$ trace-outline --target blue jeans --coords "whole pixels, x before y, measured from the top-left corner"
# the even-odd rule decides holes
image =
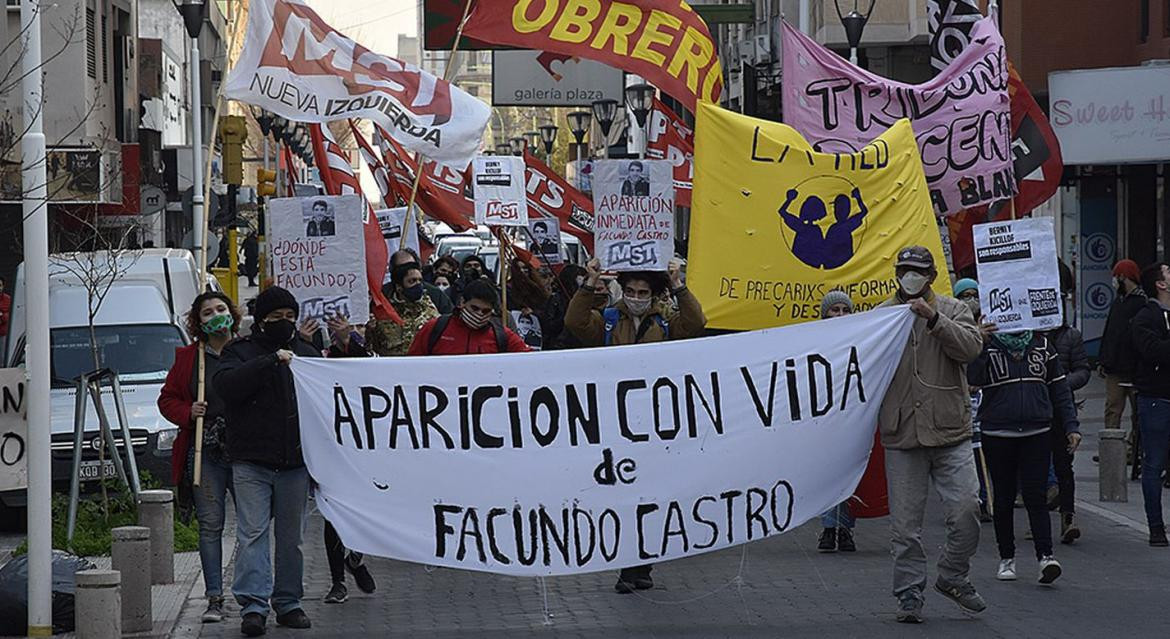
[[[1170,401],[1139,395],[1137,401],[1141,442],[1142,462],[1141,479],[1144,502],[1148,524],[1152,527],[1164,525],[1161,503],[1163,484],[1162,476],[1170,449]]]
[[[232,467],[237,518],[237,539],[238,545],[233,592],[242,614],[257,613],[267,617],[270,601],[278,616],[300,608],[303,595],[303,557],[301,548],[309,483],[307,468],[277,470],[245,462],[234,462]],[[270,531],[273,527],[275,539],[275,580],[271,557]]]
[[[217,457],[205,454],[202,459],[202,473],[200,485],[194,488],[194,499],[199,530],[199,551],[207,598],[223,596],[222,555],[222,539],[225,516],[226,496],[229,491],[234,492],[232,481],[232,466]]]
[[[821,523],[824,528],[834,528],[841,527],[853,529],[855,524],[855,519],[851,513],[848,506],[847,500],[824,512],[821,516]]]

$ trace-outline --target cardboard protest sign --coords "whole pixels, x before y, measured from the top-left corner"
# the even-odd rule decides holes
[[[441,357],[347,359],[297,358],[292,362],[305,462],[318,487],[317,504],[351,550],[423,564],[514,575],[579,574],[694,556],[790,531],[852,495],[869,460],[878,411],[909,337],[914,317],[904,306],[797,326],[708,338],[601,349]]]
[[[270,199],[270,220],[274,283],[292,292],[301,304],[300,317],[319,319],[332,315],[345,315],[354,325],[363,324],[369,319],[369,289],[366,284],[365,246],[363,225],[367,207],[360,195]]]
[[[603,269],[616,271],[665,270],[674,253],[674,190],[672,180],[673,167],[667,160],[598,160],[593,163],[594,234],[596,251]]]
[[[407,213],[407,207],[397,207],[374,211],[386,245],[388,260],[386,273],[383,284],[391,280],[392,270],[389,264],[389,257],[402,248],[409,248],[419,254],[419,236],[417,227],[409,217]],[[402,236],[405,229],[407,234],[405,244],[403,244]]]
[[[790,126],[741,115],[704,103],[697,114],[694,197],[689,243],[688,286],[701,301],[710,328],[750,330],[819,319],[820,303],[827,291],[842,289],[860,309],[869,309],[892,297],[896,290],[894,257],[901,248],[919,244],[930,249],[940,270],[933,289],[949,295],[950,281],[944,269],[940,236],[910,124],[902,119],[856,153],[819,153]]]
[[[988,322],[996,324],[1000,332],[1031,330],[1043,331],[1059,327],[1063,321],[1063,310],[1054,230],[1051,218],[1028,218],[1017,220],[977,225],[972,228],[979,281],[980,306]]]
[[[25,401],[26,389],[25,371],[21,368],[0,369],[0,491],[27,489],[27,425],[26,414],[27,406]]]
[[[1013,197],[1018,192],[1013,168],[1012,121],[1008,92],[1009,76],[1003,39],[991,17],[980,20],[970,31],[970,43],[939,75],[924,84],[912,85],[883,78],[853,65],[784,21],[783,26],[783,120],[806,137],[817,151],[854,153],[900,118],[909,118],[914,128],[934,208],[939,215],[951,215],[965,208]]]
[[[529,251],[544,264],[549,266],[560,265],[563,260],[560,239],[559,221],[554,218],[533,218],[528,221],[528,229]]]
[[[528,217],[525,181],[525,166],[523,158],[514,156],[476,156],[473,165],[473,180],[475,215],[476,224],[492,226],[526,226]]]

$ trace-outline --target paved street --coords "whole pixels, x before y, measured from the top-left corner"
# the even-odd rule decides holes
[[[546,594],[539,581],[449,570],[378,559],[370,561],[380,589],[373,595],[360,594],[350,581],[350,600],[344,605],[324,605],[321,600],[330,585],[321,538],[321,517],[314,514],[306,536],[306,610],[315,625],[309,632],[270,627],[269,637],[452,636],[649,637],[1087,637],[1113,634],[1121,630],[1131,637],[1165,636],[1167,625],[1164,609],[1170,589],[1170,552],[1146,545],[1139,485],[1130,483],[1130,503],[1105,505],[1096,502],[1095,434],[1100,425],[1100,383],[1095,382],[1086,395],[1086,444],[1077,461],[1084,537],[1075,545],[1056,548],[1066,573],[1053,588],[1036,584],[1030,542],[1019,540],[1020,582],[1002,583],[994,580],[997,559],[991,525],[986,523],[973,577],[991,609],[974,620],[931,591],[927,597],[927,623],[916,628],[895,623],[886,519],[859,522],[857,554],[820,555],[814,551],[820,527],[814,522],[780,537],[713,554],[661,565],[653,573],[658,587],[641,595],[620,596],[611,591],[615,575],[609,573],[545,579]],[[232,603],[231,616],[224,624],[200,626],[196,620],[204,602],[193,598],[175,636],[239,637],[239,611]],[[938,510],[928,515],[927,546],[935,557],[943,539]],[[1023,510],[1017,510],[1017,534],[1022,536],[1026,526]]]

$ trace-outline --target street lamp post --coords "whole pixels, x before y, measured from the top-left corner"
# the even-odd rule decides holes
[[[876,0],[871,0],[867,12],[863,15],[858,10],[858,0],[854,0],[854,8],[848,14],[842,15],[839,0],[834,0],[835,8],[845,30],[847,39],[850,49],[850,63],[858,65],[858,49],[864,29],[872,13]]]
[[[557,137],[558,127],[553,124],[547,124],[539,127],[539,132],[542,143],[543,142],[546,153],[546,162],[551,163],[551,154]]]
[[[189,72],[191,102],[192,150],[193,163],[192,172],[193,178],[192,193],[193,233],[193,250],[197,253],[201,250],[204,234],[203,229],[207,223],[204,217],[204,196],[202,110],[202,93],[201,88],[199,39],[205,15],[205,0],[172,0],[183,19],[190,41]]]
[[[269,136],[272,130],[272,114],[257,105],[251,105],[250,109],[253,116],[261,130],[263,141],[263,168],[268,171],[269,165]]]
[[[495,145],[495,150],[496,154],[501,156],[508,155],[512,154],[511,144],[504,142],[506,143],[499,143]]]
[[[527,141],[525,137],[521,136],[510,138],[512,153],[517,156],[523,156],[525,148],[527,147]]]
[[[582,147],[585,135],[591,125],[592,119],[592,113],[589,111],[573,111],[566,115],[570,131],[574,137],[577,151],[575,160],[579,161],[582,159],[581,154]]]
[[[640,158],[644,158],[647,140],[645,127],[649,113],[652,107],[656,91],[654,87],[648,84],[642,83],[628,86],[625,90],[625,97],[627,105],[633,114],[639,129],[642,133],[642,143],[638,154]]]
[[[535,155],[537,152],[542,139],[542,134],[538,131],[529,131],[524,134],[529,152]]]
[[[597,122],[603,135],[603,157],[608,158],[609,154],[609,135],[617,113],[618,101],[614,99],[605,99],[592,102],[591,107],[593,117]]]

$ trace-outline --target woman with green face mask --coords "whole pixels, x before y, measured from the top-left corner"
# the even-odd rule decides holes
[[[222,540],[226,495],[231,488],[231,467],[226,455],[224,406],[211,383],[204,384],[205,400],[196,402],[198,379],[197,359],[199,348],[205,352],[205,378],[209,383],[218,365],[220,352],[237,333],[240,317],[231,300],[222,292],[206,292],[196,298],[186,316],[186,329],[193,340],[190,345],[177,349],[175,364],[169,372],[158,401],[162,415],[181,429],[172,450],[172,478],[179,489],[181,499],[186,495],[193,496],[199,528],[199,548],[208,606],[202,618],[204,622],[217,622],[223,619]],[[198,487],[191,486],[194,471],[194,428],[197,417],[204,418],[201,481]]]

